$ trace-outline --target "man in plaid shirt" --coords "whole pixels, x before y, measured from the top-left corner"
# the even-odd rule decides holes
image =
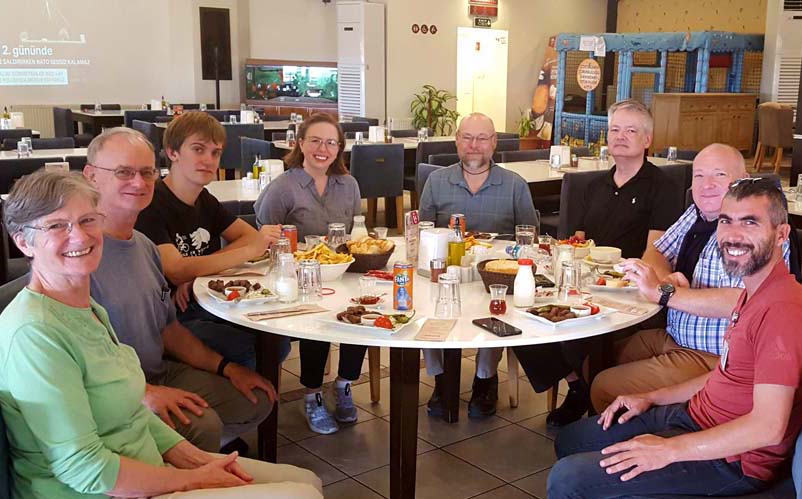
[[[616,344],[615,349],[617,366],[604,371],[595,378],[591,388],[591,399],[595,409],[601,412],[619,395],[647,392],[680,383],[708,372],[717,364],[729,318],[744,285],[740,279],[727,275],[716,239],[717,221],[722,200],[732,182],[747,176],[743,156],[734,148],[721,144],[711,144],[702,150],[694,159],[692,185],[693,203],[662,237],[646,250],[642,259],[630,259],[621,264],[630,279],[637,284],[643,297],[652,302],[668,305],[667,328],[644,330]],[[790,250],[786,243],[784,255],[787,264]]]

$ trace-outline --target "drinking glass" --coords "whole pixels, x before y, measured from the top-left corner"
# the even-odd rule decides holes
[[[364,140],[363,136],[363,132],[359,131],[355,132],[355,144],[360,145],[358,144],[363,144]]]
[[[490,313],[496,315],[502,315],[506,313],[507,306],[506,303],[506,297],[508,286],[501,284],[491,284],[489,288],[491,300],[490,299],[489,309]]]
[[[428,129],[425,127],[423,127],[418,130],[418,141],[420,142],[424,142],[428,140]]]
[[[376,238],[382,240],[387,238],[388,231],[388,227],[374,227],[374,231],[376,234]]]
[[[677,148],[673,146],[672,146],[668,148],[667,155],[666,159],[669,161],[676,161],[677,159]]]
[[[199,108],[200,111],[206,111],[207,109],[207,105],[204,103],[200,103]]]
[[[229,116],[229,123],[232,124],[237,124],[237,116],[233,114],[232,114],[230,115]]]
[[[520,246],[530,246],[534,244],[537,236],[537,228],[532,225],[515,225],[515,231],[516,243]]]
[[[341,223],[332,223],[328,225],[327,243],[329,247],[336,251],[336,248],[346,242],[346,228],[345,224]]]
[[[376,288],[377,290],[377,281],[375,277],[369,276],[361,276],[359,279],[360,292],[360,296],[367,296],[372,297],[377,295]]]
[[[296,142],[295,133],[293,130],[288,129],[286,133],[286,140],[287,142],[290,147],[294,147]]]
[[[564,244],[562,245],[556,245],[552,251],[552,269],[554,273],[555,282],[555,286],[560,287],[560,280],[562,276],[561,272],[562,262],[574,262],[574,248],[572,245]]]
[[[301,261],[299,265],[298,284],[300,299],[305,302],[316,301],[322,298],[322,281],[320,264],[318,260],[312,259],[306,259]]]
[[[305,239],[306,247],[307,250],[311,249],[317,246],[321,241],[321,236],[317,235],[308,235],[303,239]]]
[[[17,147],[17,152],[19,157],[26,157],[30,155],[30,152],[29,145],[26,141],[22,140],[18,142]]]
[[[795,201],[798,202],[802,201],[802,174],[799,174],[796,189]]]
[[[573,261],[564,261],[561,265],[561,272],[559,292],[559,301],[567,301],[573,297],[578,295],[580,288],[580,268],[579,264]]]
[[[100,113],[102,110],[102,105],[99,103],[95,103],[94,105],[94,109],[95,113]]]
[[[447,274],[441,274],[438,279],[437,298],[435,312],[435,317],[439,319],[455,319],[460,317],[461,313],[461,303],[459,285],[459,279]]]
[[[247,107],[245,103],[241,103],[240,107],[240,111],[244,111],[247,110]]]
[[[436,227],[435,226],[434,222],[428,221],[420,221],[418,227],[420,232],[421,231],[429,229],[433,229]]]

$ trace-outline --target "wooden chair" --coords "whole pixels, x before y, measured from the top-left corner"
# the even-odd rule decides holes
[[[768,102],[758,105],[759,137],[753,167],[755,171],[759,172],[764,161],[766,147],[773,147],[775,151],[773,162],[774,173],[779,173],[780,166],[783,154],[783,148],[793,148],[793,107],[773,102]]]
[[[404,224],[404,208],[403,204],[404,178],[404,144],[363,144],[353,146],[351,151],[350,166],[350,173],[358,182],[362,199],[368,200],[368,209],[366,220],[367,226],[375,226],[377,211],[377,202],[380,197],[395,199],[396,209],[397,227],[402,228]]]

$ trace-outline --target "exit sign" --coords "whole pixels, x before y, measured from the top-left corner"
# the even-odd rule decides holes
[[[474,19],[474,27],[481,28],[491,28],[492,24],[492,20],[491,18],[481,17],[477,17],[475,18]]]

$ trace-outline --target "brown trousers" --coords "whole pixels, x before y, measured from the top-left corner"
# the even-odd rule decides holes
[[[591,387],[591,401],[596,411],[600,413],[620,395],[646,392],[680,383],[709,372],[714,369],[720,357],[703,351],[680,347],[664,329],[650,329],[641,331],[629,337],[619,341],[614,345],[616,366],[603,371],[596,376]]]

